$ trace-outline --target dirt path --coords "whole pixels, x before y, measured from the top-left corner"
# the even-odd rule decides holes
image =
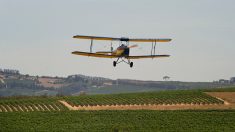
[[[27,106],[23,105],[22,108],[24,108],[26,112],[29,112],[29,108]]]
[[[2,112],[7,112],[7,109],[2,105],[0,105],[0,106],[2,110]]]
[[[14,111],[18,111],[18,109],[13,105],[11,105],[11,107],[13,110]]]
[[[207,94],[214,97],[224,100],[229,104],[235,104],[235,92],[206,92],[206,94]]]
[[[29,111],[34,111],[32,107],[33,106],[28,105]]]
[[[8,107],[8,112],[13,112],[13,111],[9,105],[6,105],[7,109]]]
[[[49,106],[52,111],[56,111],[54,107],[50,104],[49,103],[48,108]]]
[[[41,105],[45,108],[46,111],[50,111],[50,109],[44,104]]]
[[[60,111],[60,108],[55,104],[52,105],[56,108],[56,110]]]
[[[39,104],[37,104],[38,108],[40,108],[40,111],[45,111],[45,109]]]
[[[35,105],[32,106],[38,111],[40,111],[38,107]]]
[[[19,111],[24,112],[24,110],[20,107],[22,106],[18,105],[17,106],[19,110]]]
[[[224,101],[224,103],[227,107],[225,108],[228,108],[235,109],[235,92],[207,92],[205,93],[216,98]]]

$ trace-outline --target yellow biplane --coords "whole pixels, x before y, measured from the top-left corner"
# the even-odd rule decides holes
[[[117,58],[117,60],[112,62],[114,67],[118,64],[122,62],[128,63],[127,64],[131,67],[133,67],[133,62],[129,61],[132,59],[152,58],[159,58],[164,57],[168,57],[171,55],[155,55],[156,43],[159,42],[169,42],[172,40],[167,38],[155,39],[143,39],[135,38],[133,39],[121,37],[122,38],[104,37],[93,36],[75,35],[77,36],[73,36],[73,38],[84,39],[90,39],[91,41],[90,48],[90,52],[86,52],[76,51],[72,52],[72,54],[84,56],[94,57],[107,58]],[[136,45],[129,46],[129,42],[148,42],[152,43],[151,52],[151,54],[149,55],[131,56],[129,55],[130,51],[130,48],[133,48],[138,46]],[[111,41],[111,50],[109,51],[101,51],[93,53],[92,54],[93,40],[102,40]],[[120,41],[120,43],[119,47],[115,50],[113,50],[112,41]]]

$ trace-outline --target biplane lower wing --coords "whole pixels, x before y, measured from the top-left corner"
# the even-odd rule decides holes
[[[82,52],[78,51],[74,51],[73,53],[72,51],[72,54],[84,56],[94,57],[105,58],[117,58],[120,56],[113,55],[109,55],[96,53]]]
[[[157,58],[168,57],[171,55],[148,55],[144,56],[126,56],[127,59],[138,59],[151,58]]]
[[[137,59],[152,58],[157,58],[168,57],[171,55],[153,55],[137,56],[124,56],[110,55],[99,53],[93,53],[85,52],[76,51],[72,52],[72,54],[91,57],[107,58],[115,58],[124,57],[128,59]]]

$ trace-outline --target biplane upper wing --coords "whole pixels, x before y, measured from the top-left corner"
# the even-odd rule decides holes
[[[119,38],[107,37],[91,36],[79,35],[75,35],[77,36],[73,36],[73,38],[84,39],[100,40],[104,40],[117,41],[123,41],[138,42],[168,42],[172,40],[168,38],[150,39],[146,39],[138,38],[131,39],[123,37]]]
[[[84,56],[94,57],[105,58],[116,58],[119,56],[113,55],[102,54],[96,53],[82,52],[78,51],[74,51],[73,53],[72,51],[72,54]]]
[[[120,40],[120,38],[106,37],[92,36],[78,35],[72,37],[75,38],[82,39],[86,39],[99,40]]]
[[[137,39],[129,39],[130,42],[169,42],[173,39],[166,38],[152,39],[141,39],[135,38]]]
[[[130,59],[138,59],[151,58],[157,58],[168,57],[171,55],[146,55],[144,56],[128,56],[125,58]]]

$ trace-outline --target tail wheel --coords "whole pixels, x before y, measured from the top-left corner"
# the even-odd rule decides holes
[[[131,62],[130,65],[130,67],[133,67],[133,62]]]
[[[116,67],[116,63],[117,65],[116,61],[113,61],[113,66]]]

